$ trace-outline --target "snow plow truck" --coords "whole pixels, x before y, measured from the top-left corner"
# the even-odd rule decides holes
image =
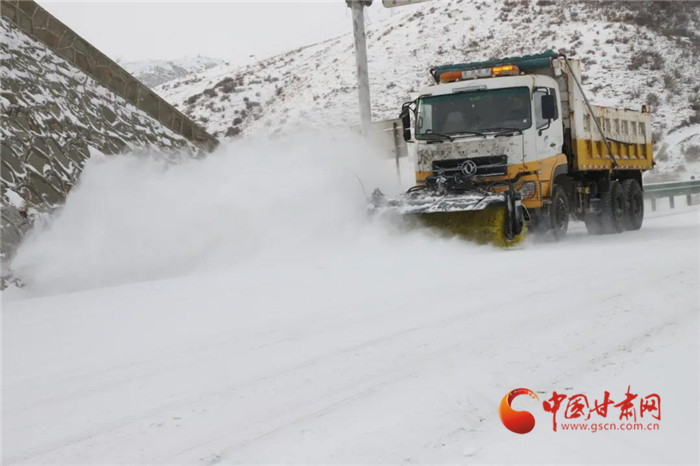
[[[421,90],[418,98],[402,105],[403,139],[414,144],[416,185],[397,198],[388,199],[378,189],[372,194],[371,209],[419,217],[423,222],[480,242],[506,246],[522,240],[527,229],[561,238],[566,234],[570,219],[584,221],[589,234],[611,234],[641,228],[644,215],[642,174],[653,167],[650,108],[644,107],[639,111],[591,105],[582,88],[580,61],[552,51],[541,54],[470,63],[439,66],[429,70],[436,83]]]

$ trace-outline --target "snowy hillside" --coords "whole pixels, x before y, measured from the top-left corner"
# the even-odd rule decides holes
[[[136,61],[121,63],[124,68],[145,84],[152,88],[167,82],[195,73],[201,72],[219,66],[225,66],[229,64],[222,59],[198,56],[194,57],[168,61],[162,60],[148,60]]]
[[[618,3],[487,0],[463,0],[454,2],[427,3],[368,26],[368,37],[373,119],[395,118],[402,102],[410,99],[419,88],[432,82],[427,70],[434,65],[540,52],[548,48],[561,51],[584,62],[584,84],[595,104],[640,108],[644,103],[653,105],[655,138],[659,140],[676,130],[700,122],[700,75],[692,72],[700,57],[700,13],[692,2],[640,2]],[[219,67],[164,84],[156,91],[218,136],[228,136],[260,134],[274,136],[311,128],[356,125],[358,121],[354,52],[351,33],[340,37],[273,57],[242,68]],[[662,176],[665,171],[688,169],[680,150],[668,150],[668,161],[660,163],[655,176]],[[700,163],[689,169],[700,176]]]

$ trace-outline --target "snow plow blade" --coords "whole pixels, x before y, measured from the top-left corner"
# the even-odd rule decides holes
[[[394,199],[389,199],[377,188],[372,194],[370,209],[379,214],[394,214],[415,217],[427,226],[437,228],[448,233],[482,244],[492,244],[504,247],[515,245],[523,239],[525,231],[523,212],[518,195],[514,192],[496,193],[473,192],[454,194],[437,194],[420,191],[408,192]]]

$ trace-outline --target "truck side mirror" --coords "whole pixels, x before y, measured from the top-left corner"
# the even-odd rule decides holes
[[[548,94],[541,97],[542,118],[546,120],[554,120],[556,113],[556,106],[555,95]]]
[[[411,141],[410,120],[410,113],[408,108],[404,108],[401,113],[400,118],[402,123],[403,129],[403,137],[405,141]]]

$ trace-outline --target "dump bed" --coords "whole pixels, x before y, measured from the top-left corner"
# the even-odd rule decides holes
[[[652,168],[653,164],[651,129],[651,116],[648,112],[592,105],[593,117],[575,80],[581,81],[580,63],[576,60],[560,57],[552,60],[552,72],[559,85],[563,115],[570,115],[564,122],[565,130],[570,130],[573,156],[573,168],[580,171],[607,169],[624,170],[647,170]],[[615,158],[615,167],[611,162],[610,151]],[[599,122],[598,127],[594,118]]]

